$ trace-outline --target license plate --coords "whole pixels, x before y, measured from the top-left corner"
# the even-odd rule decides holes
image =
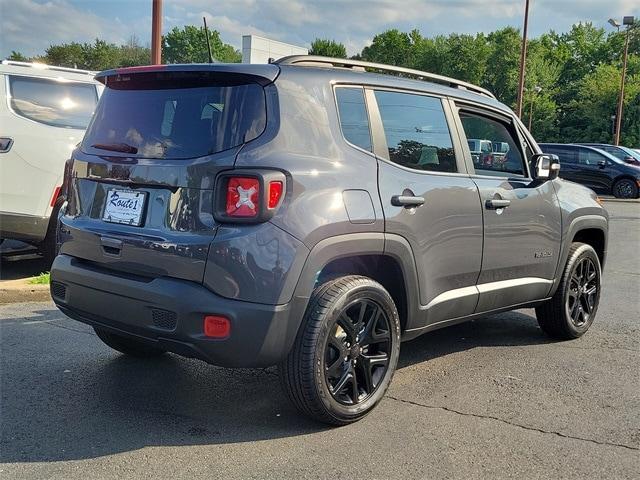
[[[106,202],[103,217],[103,221],[136,226],[140,226],[142,222],[144,208],[146,197],[146,192],[142,192],[112,189],[107,192]]]

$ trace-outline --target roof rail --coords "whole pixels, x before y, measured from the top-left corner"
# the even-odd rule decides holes
[[[95,75],[97,72],[88,70],[65,67],[53,66],[41,63],[30,62],[26,62],[10,60],[2,60],[1,64],[4,65],[19,66],[37,69],[55,71],[67,72],[74,73],[91,75]]]
[[[447,86],[466,90],[486,96],[495,99],[495,96],[489,91],[481,87],[445,76],[407,68],[387,65],[378,63],[355,60],[309,55],[294,55],[282,57],[272,63],[281,65],[318,66],[327,66],[347,68],[364,71],[369,70],[375,70],[415,77],[422,80],[443,84]]]

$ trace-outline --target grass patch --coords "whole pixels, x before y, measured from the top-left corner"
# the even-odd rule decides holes
[[[50,282],[50,273],[48,272],[42,272],[42,273],[35,277],[30,279],[28,283],[31,284],[49,284]]]

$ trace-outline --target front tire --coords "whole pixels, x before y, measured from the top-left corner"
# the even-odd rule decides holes
[[[595,318],[599,302],[601,289],[601,267],[599,258],[595,251],[590,245],[582,243],[573,243],[570,248],[567,262],[561,278],[560,284],[551,300],[536,308],[536,314],[539,325],[544,332],[551,337],[562,340],[574,339],[583,335],[591,326]]]
[[[638,185],[634,181],[630,179],[625,178],[617,181],[613,186],[612,191],[613,195],[617,198],[632,199],[638,198]]]
[[[124,354],[139,358],[150,358],[159,356],[167,352],[165,350],[151,346],[142,342],[109,332],[98,327],[94,327],[94,330],[97,336],[109,347]]]
[[[369,278],[355,275],[342,277],[328,281],[315,289],[312,295],[294,345],[288,356],[279,366],[281,382],[285,392],[294,405],[304,414],[320,422],[336,425],[345,425],[363,418],[380,402],[390,383],[396,367],[400,348],[400,324],[397,309],[390,295],[380,284]]]

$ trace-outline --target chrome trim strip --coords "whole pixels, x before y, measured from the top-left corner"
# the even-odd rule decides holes
[[[517,287],[534,284],[541,284],[551,286],[554,281],[536,277],[523,277],[514,279],[486,283],[473,286],[464,287],[447,291],[440,294],[431,300],[423,309],[427,310],[445,302],[455,301],[465,297]]]

